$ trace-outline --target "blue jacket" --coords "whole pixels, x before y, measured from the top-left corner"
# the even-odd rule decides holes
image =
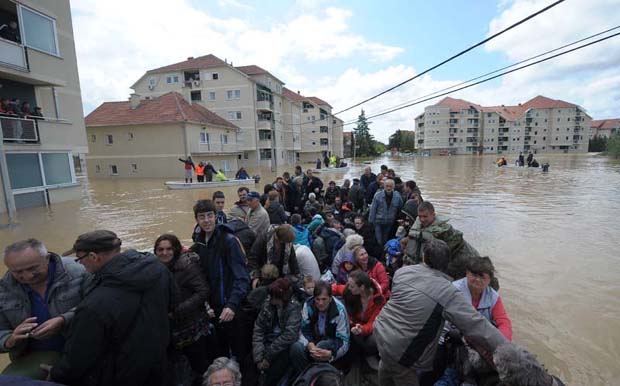
[[[348,350],[349,345],[350,331],[347,313],[343,304],[334,297],[333,298],[326,312],[326,321],[325,336],[320,335],[318,329],[318,315],[319,313],[314,304],[314,298],[312,297],[306,301],[303,307],[301,325],[301,333],[298,341],[305,346],[310,342],[317,343],[325,339],[334,340],[337,344],[337,349],[332,351],[333,359],[335,360],[343,356]]]
[[[229,308],[236,312],[250,290],[250,281],[246,266],[246,256],[240,241],[233,233],[232,229],[225,224],[218,225],[207,244],[204,243],[205,237],[205,231],[194,232],[193,237],[194,244],[191,249],[200,256],[200,264],[208,282],[210,290],[208,302],[217,314],[225,307]]]
[[[401,247],[400,240],[403,238],[395,238],[390,240],[385,244],[384,249],[386,253],[386,266],[391,266],[395,260],[396,254],[403,252]],[[402,259],[402,254],[401,257]]]
[[[402,197],[398,191],[394,191],[390,206],[388,208],[386,201],[386,194],[383,189],[375,194],[370,209],[369,218],[368,222],[372,224],[386,224],[393,225],[403,205]]]
[[[304,245],[310,248],[312,247],[311,237],[310,233],[305,225],[300,224],[293,227],[295,235],[295,239],[293,243],[294,244]]]

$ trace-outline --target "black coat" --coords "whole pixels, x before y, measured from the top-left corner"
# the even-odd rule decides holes
[[[161,385],[166,364],[166,351],[169,341],[169,310],[173,279],[171,273],[151,254],[128,250],[114,258],[93,274],[93,285],[85,291],[85,297],[76,310],[63,355],[51,370],[51,378],[57,382],[69,385],[113,385],[117,386],[144,385]]]
[[[371,183],[375,181],[376,181],[377,177],[374,173],[369,174],[371,175],[362,174],[360,178],[360,183],[363,190],[366,191]]]
[[[317,199],[320,195],[320,191],[322,190],[323,186],[323,182],[317,177],[313,176],[312,179],[309,179],[306,186],[306,193],[312,193],[312,192],[316,193],[314,189],[318,188],[319,192],[317,195]]]
[[[278,225],[286,223],[287,217],[283,207],[280,203],[276,201],[272,201],[266,209],[268,213],[270,221],[270,224],[274,224]]]

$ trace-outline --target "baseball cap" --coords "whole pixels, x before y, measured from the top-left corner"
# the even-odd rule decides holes
[[[113,231],[106,230],[96,230],[79,235],[71,250],[64,253],[71,252],[68,254],[73,254],[77,251],[81,251],[104,252],[113,250],[121,246],[122,242]]]
[[[251,191],[246,195],[246,199],[260,199],[260,197],[261,197],[259,193],[255,191]]]

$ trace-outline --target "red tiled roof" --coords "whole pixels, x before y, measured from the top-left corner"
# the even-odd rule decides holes
[[[473,106],[475,108],[482,111],[482,107],[479,105],[465,100],[452,98],[450,97],[445,97],[437,103],[436,102],[435,106],[441,105],[450,107],[450,112],[458,112],[464,109],[468,109]]]
[[[132,110],[130,101],[116,102],[105,102],[87,116],[85,120],[87,127],[128,125],[153,124],[188,121],[203,124],[208,124],[226,127],[233,129],[239,129],[235,125],[207,109],[197,104],[189,104],[179,93],[171,92],[156,98],[141,100],[136,108]]]
[[[255,65],[248,65],[246,66],[242,66],[234,67],[238,70],[244,73],[249,76],[256,75],[260,75],[267,74],[276,79],[280,82],[284,84],[284,82],[280,80],[274,75],[259,66]]]
[[[540,109],[561,108],[574,108],[578,107],[577,105],[567,102],[560,100],[556,100],[539,95],[537,96],[522,104],[522,105],[526,110],[532,108]]]
[[[522,106],[489,106],[491,107],[484,106],[482,108],[483,112],[494,112],[496,113],[505,119],[509,121],[514,121],[518,119],[518,118],[522,116],[526,109]]]
[[[157,73],[173,71],[190,70],[201,69],[225,66],[228,66],[228,64],[212,54],[209,54],[204,56],[189,59],[184,61],[147,71],[147,73]]]
[[[592,120],[590,125],[592,128],[603,129],[609,129],[620,128],[620,118],[615,119]]]
[[[330,107],[331,108],[333,107],[328,103],[321,99],[317,97],[308,97],[307,99],[311,101],[320,106],[321,105],[325,105]]]
[[[296,102],[302,103],[305,98],[304,96],[297,93],[285,87],[283,87],[282,95],[287,98]]]

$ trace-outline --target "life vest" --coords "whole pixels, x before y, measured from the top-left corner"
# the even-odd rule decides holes
[[[204,174],[205,169],[205,165],[201,166],[200,165],[196,165],[195,168],[195,172],[197,176],[203,176]]]

